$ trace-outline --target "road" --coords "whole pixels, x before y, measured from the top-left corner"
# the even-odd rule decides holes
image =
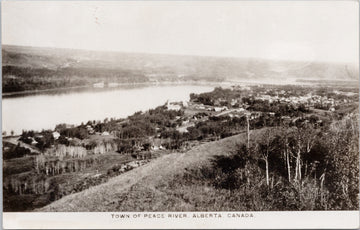
[[[40,154],[40,151],[35,148],[34,146],[24,143],[20,141],[19,140],[20,136],[13,136],[9,137],[5,137],[3,138],[3,142],[7,142],[18,146],[19,142],[21,147],[29,149],[30,151],[36,153]]]

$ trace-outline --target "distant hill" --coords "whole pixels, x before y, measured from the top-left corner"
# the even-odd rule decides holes
[[[273,81],[282,81],[287,79],[336,80],[358,80],[358,66],[342,63],[325,63],[313,62],[309,63],[301,62],[278,61],[236,58],[212,57],[191,56],[156,54],[109,52],[48,48],[2,45],[3,82],[3,92],[10,92],[85,85],[101,81],[109,81],[121,83],[179,81],[243,81],[269,79]]]

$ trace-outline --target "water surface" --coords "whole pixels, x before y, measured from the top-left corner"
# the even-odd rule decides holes
[[[78,125],[82,122],[85,123],[90,120],[102,120],[106,118],[124,118],[138,111],[144,111],[163,104],[168,100],[173,101],[178,101],[189,100],[190,93],[198,93],[210,91],[215,87],[210,85],[164,85],[166,86],[152,85],[154,86],[136,87],[123,87],[114,89],[102,90],[90,90],[79,92],[67,92],[52,94],[31,95],[16,97],[3,98],[2,103],[2,129],[9,134],[13,130],[15,134],[19,134],[24,130],[32,130],[53,129],[56,124],[65,123]]]

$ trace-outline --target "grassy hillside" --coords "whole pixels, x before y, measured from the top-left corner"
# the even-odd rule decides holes
[[[318,130],[309,127],[284,129],[268,127],[252,131],[250,147],[244,146],[245,134],[240,134],[220,140],[199,145],[185,153],[174,153],[160,157],[146,165],[138,168],[114,178],[104,184],[92,187],[79,193],[67,196],[37,211],[242,211],[327,210],[358,210],[358,151],[357,115],[349,115],[343,119],[332,123],[329,130],[322,137]],[[309,152],[303,152],[303,146],[309,146]],[[293,155],[293,150],[297,150],[298,155]],[[299,159],[295,162],[294,158]]]
[[[237,135],[214,142],[202,144],[185,153],[174,153],[161,157],[142,167],[133,170],[112,179],[105,184],[93,187],[79,193],[67,196],[37,211],[162,211],[185,211],[207,209],[219,210],[219,204],[216,203],[226,201],[216,200],[216,194],[211,194],[211,187],[201,184],[196,184],[184,186],[179,179],[184,180],[184,176],[193,170],[198,169],[211,164],[211,160],[216,156],[227,155],[236,150],[237,144],[243,142],[245,135]],[[203,199],[204,207],[197,207],[199,199]]]

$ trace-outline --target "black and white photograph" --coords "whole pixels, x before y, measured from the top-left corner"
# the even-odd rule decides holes
[[[163,228],[265,228],[269,226],[281,228],[359,228],[359,1],[85,1],[1,1],[2,126],[2,200],[4,228]]]

